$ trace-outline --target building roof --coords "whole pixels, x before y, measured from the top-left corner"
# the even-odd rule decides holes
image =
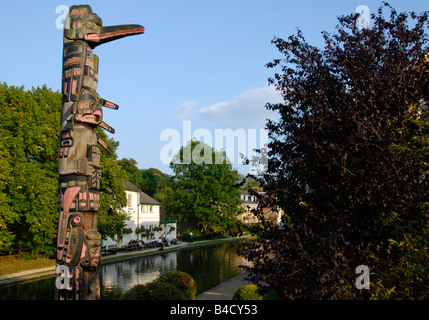
[[[157,205],[161,205],[161,203],[157,201],[145,193],[139,188],[130,182],[128,181],[122,181],[122,185],[124,186],[126,191],[131,191],[140,193],[140,204],[146,204]]]
[[[256,200],[255,196],[250,194],[248,191],[243,191],[242,189],[241,194],[241,196],[244,196],[244,204],[251,204],[256,205],[259,203]]]

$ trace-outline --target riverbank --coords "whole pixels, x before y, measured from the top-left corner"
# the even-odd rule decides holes
[[[215,287],[200,294],[195,297],[195,300],[232,300],[234,294],[239,287],[246,285],[251,284],[250,282],[246,280],[247,272],[245,272],[240,275],[233,278],[223,283],[222,283]]]
[[[158,254],[165,252],[204,246],[214,245],[225,242],[229,242],[252,239],[251,235],[242,237],[221,239],[213,240],[205,240],[192,243],[183,242],[176,245],[170,245],[169,247],[165,247],[161,252],[159,247],[140,250],[141,251],[119,252],[114,255],[102,256],[101,265],[103,265],[138,258],[142,256]],[[6,286],[20,282],[31,281],[51,277],[55,275],[55,266],[28,270],[15,273],[8,274],[0,276],[0,287]]]

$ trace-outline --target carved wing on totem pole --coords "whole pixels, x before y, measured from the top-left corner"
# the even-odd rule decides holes
[[[95,299],[99,297],[98,278],[96,268],[100,262],[101,236],[97,229],[97,213],[100,207],[99,191],[101,174],[100,159],[101,152],[98,144],[108,149],[107,144],[98,137],[94,130],[98,125],[113,134],[115,130],[102,121],[103,107],[118,110],[118,105],[101,98],[96,92],[98,81],[98,58],[93,52],[94,48],[104,43],[132,35],[144,33],[144,27],[139,25],[123,25],[103,27],[101,18],[93,12],[89,5],[71,6],[64,26],[63,66],[62,77],[62,90],[63,98],[61,120],[59,164],[59,215],[57,249],[57,265],[61,266],[60,270],[67,270],[68,284],[56,290],[56,298],[61,299]]]

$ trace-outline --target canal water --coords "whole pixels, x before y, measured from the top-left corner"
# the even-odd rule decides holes
[[[194,278],[197,284],[197,294],[204,292],[242,273],[243,269],[238,266],[246,264],[246,260],[237,255],[237,251],[242,242],[238,241],[196,248],[162,252],[158,254],[140,257],[130,260],[101,265],[98,269],[100,280],[101,300],[119,299],[122,293],[136,284],[143,284],[154,280],[163,272],[174,270],[186,272]],[[22,283],[6,287],[0,287],[0,299],[5,300],[49,300],[54,299],[54,287],[55,283],[54,276],[46,279]]]

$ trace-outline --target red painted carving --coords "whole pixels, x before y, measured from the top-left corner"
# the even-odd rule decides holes
[[[139,25],[122,25],[103,28],[101,20],[88,5],[71,6],[64,25],[64,36],[62,84],[63,97],[61,123],[59,162],[59,215],[57,249],[57,270],[68,270],[68,286],[56,286],[56,298],[61,299],[99,299],[98,275],[96,269],[100,261],[101,236],[97,229],[97,213],[100,207],[100,199],[99,195],[101,171],[100,162],[100,150],[98,143],[108,150],[107,144],[97,136],[94,130],[98,125],[113,134],[115,130],[102,121],[102,106],[117,110],[116,104],[100,98],[96,91],[98,83],[98,58],[93,54],[93,49],[101,44],[127,36],[144,33],[144,28]]]

